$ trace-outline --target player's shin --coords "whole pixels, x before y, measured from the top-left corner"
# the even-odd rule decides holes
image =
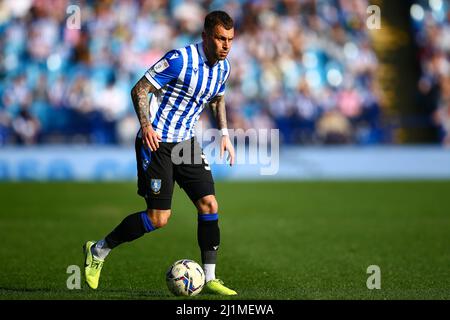
[[[146,212],[145,211],[132,214],[128,216],[110,233],[106,236],[105,241],[105,246],[110,250],[125,242],[129,242],[138,239],[146,233],[150,232],[156,229],[153,225]]]
[[[217,257],[217,251],[219,247],[220,241],[220,230],[218,224],[218,214],[203,214],[199,213],[198,216],[198,231],[197,229],[198,242],[201,252],[201,257],[205,274],[206,282],[215,279],[215,268]]]

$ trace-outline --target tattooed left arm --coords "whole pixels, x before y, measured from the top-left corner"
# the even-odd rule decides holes
[[[215,119],[217,126],[219,130],[228,128],[227,127],[226,111],[225,104],[225,100],[223,94],[222,96],[218,96],[213,99],[209,104],[211,108],[212,114]]]
[[[222,96],[218,96],[213,99],[209,104],[213,116],[216,122],[218,129],[221,130],[222,137],[221,142],[221,146],[220,157],[222,158],[225,151],[228,151],[229,155],[228,159],[230,160],[230,166],[234,165],[235,154],[233,145],[230,140],[227,130],[222,130],[227,128],[227,124],[225,103],[225,99],[223,95]]]

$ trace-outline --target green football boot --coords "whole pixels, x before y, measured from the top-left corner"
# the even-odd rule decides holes
[[[98,259],[92,254],[91,249],[95,242],[91,241],[87,241],[83,248],[85,259],[85,279],[90,288],[97,289],[99,281],[101,270],[103,266],[104,260]]]
[[[220,295],[237,295],[237,292],[233,290],[228,288],[225,286],[223,281],[219,279],[214,279],[207,282],[204,287],[204,292],[207,293],[215,294]]]

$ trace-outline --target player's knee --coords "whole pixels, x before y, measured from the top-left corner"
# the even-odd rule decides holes
[[[164,210],[148,209],[147,214],[152,223],[153,226],[158,229],[163,227],[167,224],[171,214],[171,210]]]
[[[200,213],[208,214],[209,213],[217,213],[218,211],[218,204],[216,199],[214,195],[209,195],[200,199],[197,203],[197,207]]]

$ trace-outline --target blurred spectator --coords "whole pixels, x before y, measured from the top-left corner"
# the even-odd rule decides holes
[[[439,0],[432,1],[416,0],[412,5],[410,11],[417,44],[419,48],[419,59],[421,64],[422,74],[418,84],[418,89],[422,99],[421,100],[423,105],[432,116],[434,125],[439,129],[442,143],[447,146],[450,146],[450,70],[450,2]]]
[[[0,110],[0,146],[2,146],[10,143],[11,137],[10,127],[11,127],[10,123],[10,119],[7,113]]]
[[[323,143],[328,144],[340,144],[347,143],[351,142],[351,127],[350,123],[347,118],[340,113],[336,111],[328,111],[323,115],[319,121],[317,130],[320,139]]]
[[[441,128],[442,132],[442,141],[445,146],[450,147],[450,76],[447,75],[440,81],[442,86],[441,89],[441,94],[439,99],[438,106],[434,114],[434,119],[437,125]]]
[[[29,145],[35,144],[37,141],[40,129],[40,125],[38,120],[31,115],[29,111],[25,109],[21,109],[16,117],[13,119],[12,124],[13,131],[16,137],[18,144],[22,144]]]
[[[228,11],[235,20],[236,35],[229,59],[232,66],[232,73],[227,85],[227,103],[230,128],[279,128],[282,141],[287,144],[338,143],[382,143],[379,103],[377,93],[373,91],[378,62],[365,25],[367,0],[301,0],[296,1],[242,0],[165,0],[77,1],[81,11],[81,30],[66,28],[66,7],[73,3],[69,1],[28,0],[24,1],[4,1],[0,6],[0,29],[3,35],[0,41],[0,113],[7,114],[13,121],[1,121],[0,135],[4,136],[14,123],[33,123],[32,134],[26,141],[36,142],[37,120],[41,125],[39,142],[45,142],[132,143],[137,125],[129,94],[131,88],[147,69],[169,49],[184,46],[194,41],[200,41],[204,15],[209,11],[219,9]],[[434,39],[447,39],[440,44],[441,48],[450,48],[450,37],[430,27],[429,34]],[[21,114],[18,109],[25,103],[31,104],[27,115]],[[330,138],[337,127],[343,138]],[[432,69],[443,63],[438,61],[428,67]],[[3,138],[2,143],[8,143],[9,139]],[[428,82],[435,81],[432,74]],[[329,125],[338,122],[346,125]]]

